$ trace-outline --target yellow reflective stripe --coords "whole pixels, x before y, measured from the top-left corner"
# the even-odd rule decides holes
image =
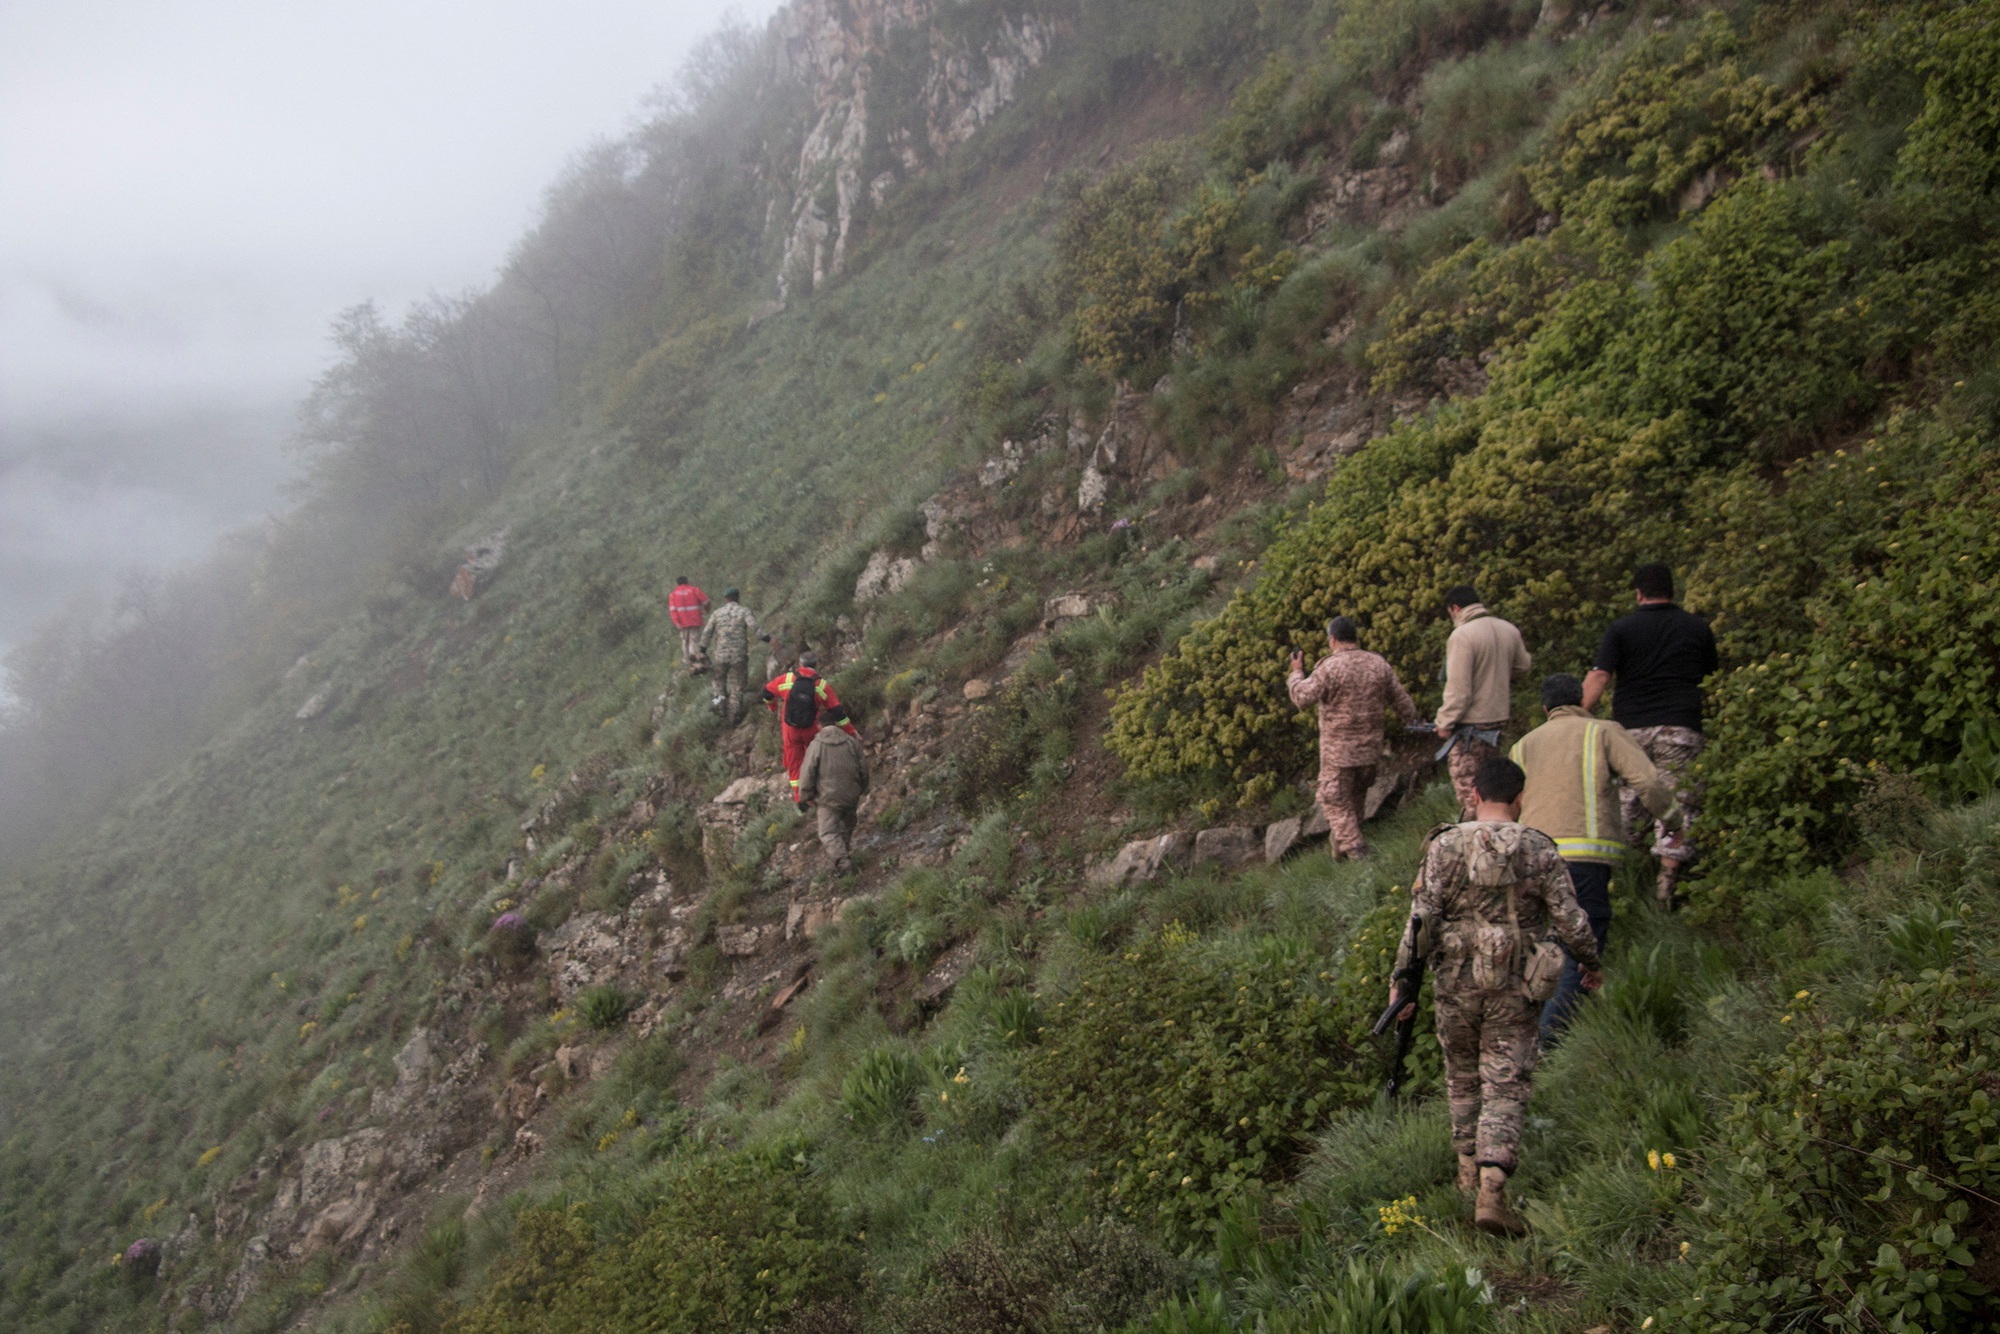
[[[1585,842],[1602,842],[1597,837],[1600,833],[1598,806],[1598,747],[1597,742],[1600,724],[1594,721],[1586,724],[1583,747],[1582,766]]]
[[[1621,860],[1626,850],[1625,844],[1592,837],[1559,837],[1554,840],[1559,856],[1569,859],[1599,858]]]

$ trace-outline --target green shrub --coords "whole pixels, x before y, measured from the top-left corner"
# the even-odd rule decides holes
[[[591,1028],[597,1030],[609,1030],[622,1024],[626,1016],[634,1007],[635,999],[614,985],[604,985],[586,989],[575,998],[574,1005],[575,1013]]]
[[[515,1246],[487,1292],[446,1325],[447,1334],[608,1334],[613,1331],[707,1334],[720,1330],[750,1330],[777,1324],[802,1300],[838,1297],[854,1285],[854,1258],[800,1152],[772,1150],[699,1159],[663,1181],[662,1197],[631,1236],[599,1237],[590,1206],[530,1207],[519,1216]]]
[[[1765,1062],[1724,1121],[1704,1176],[1710,1195],[1697,1212],[1704,1230],[1693,1251],[1698,1291],[1674,1313],[1690,1328],[1717,1330],[1790,1327],[1988,1329],[2000,1311],[1974,1277],[1974,1211],[1990,1217],[1989,1199],[2000,1193],[2000,1078],[2000,995],[1982,978],[1949,971],[1877,986],[1861,1014],[1824,1019],[1804,992],[1785,1016],[1802,1030],[1779,1057]]]
[[[915,1099],[925,1080],[924,1068],[915,1055],[899,1047],[878,1046],[870,1049],[842,1080],[839,1103],[849,1122],[864,1130],[893,1126],[908,1126],[916,1115]]]
[[[1309,1135],[1333,1108],[1373,1094],[1373,1084],[1355,1073],[1353,1050],[1342,1037],[1348,1026],[1309,950],[1294,942],[1267,937],[1225,946],[1199,944],[1176,924],[1123,956],[1088,958],[1073,990],[1043,1008],[1047,1017],[1040,1043],[1022,1055],[1022,1081],[1052,1143],[1082,1160],[1124,1216],[1155,1222],[1174,1234],[1207,1229],[1231,1199],[1288,1171]]]
[[[1103,1219],[1067,1227],[1046,1225],[1021,1238],[980,1231],[931,1252],[920,1288],[910,1296],[890,1305],[890,1326],[903,1334],[1011,1334],[1032,1329],[1037,1334],[1090,1334],[1116,1326],[1147,1310],[1166,1286],[1171,1271],[1166,1257],[1142,1234],[1129,1226]]]

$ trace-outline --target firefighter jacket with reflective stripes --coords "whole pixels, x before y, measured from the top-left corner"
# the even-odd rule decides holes
[[[787,671],[772,679],[763,689],[762,698],[767,708],[782,719],[795,679],[802,677],[813,683],[813,692],[820,711],[840,704],[839,699],[829,684],[813,669],[803,667]],[[842,723],[842,729],[853,735],[859,735],[851,719]]]
[[[1579,707],[1567,706],[1551,711],[1547,722],[1520,739],[1509,755],[1527,774],[1519,822],[1550,837],[1564,860],[1607,863],[1619,861],[1627,848],[1617,787],[1620,780],[1636,789],[1648,810],[1666,827],[1677,829],[1682,821],[1671,780],[1661,774],[1636,741],[1617,723],[1598,719]]]
[[[672,624],[678,628],[698,628],[703,624],[704,610],[709,605],[709,599],[699,587],[691,584],[682,584],[675,587],[669,594],[668,607]]]

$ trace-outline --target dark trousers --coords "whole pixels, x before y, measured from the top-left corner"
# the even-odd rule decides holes
[[[1565,861],[1579,906],[1587,916],[1601,957],[1606,944],[1613,915],[1610,897],[1612,866],[1600,863]],[[1567,1026],[1582,995],[1580,965],[1566,950],[1564,967],[1554,994],[1544,1006],[1540,1022],[1541,1041],[1545,1048],[1553,1045]]]

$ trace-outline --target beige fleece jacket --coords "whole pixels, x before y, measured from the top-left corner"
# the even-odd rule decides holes
[[[1550,836],[1564,860],[1606,863],[1617,862],[1627,849],[1617,786],[1620,780],[1635,787],[1646,807],[1667,827],[1677,829],[1682,822],[1672,781],[1658,770],[1637,742],[1620,724],[1595,717],[1578,706],[1553,709],[1547,721],[1517,742],[1509,755],[1527,774],[1519,822]]]
[[[1435,721],[1441,734],[1462,723],[1485,728],[1502,727],[1511,719],[1511,688],[1514,674],[1528,670],[1533,662],[1515,625],[1489,613],[1482,604],[1474,604],[1456,613],[1456,627],[1447,642],[1444,697]]]

